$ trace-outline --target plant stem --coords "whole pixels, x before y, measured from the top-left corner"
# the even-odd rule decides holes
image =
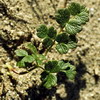
[[[40,68],[44,70],[46,70],[44,68],[38,65],[36,65],[36,68]]]
[[[55,40],[54,40],[52,45],[48,48],[47,49],[45,53],[45,57],[47,54],[55,43]]]

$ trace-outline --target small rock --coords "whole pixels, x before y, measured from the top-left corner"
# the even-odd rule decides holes
[[[20,36],[24,35],[24,32],[20,31],[16,33]]]
[[[98,18],[98,22],[100,22],[100,18]]]
[[[90,8],[90,11],[89,9],[91,17],[93,17],[95,10],[94,8]]]

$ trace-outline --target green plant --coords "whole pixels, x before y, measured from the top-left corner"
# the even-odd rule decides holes
[[[60,71],[61,72],[65,73],[69,80],[70,79],[74,79],[76,73],[75,68],[76,70],[75,66],[72,65],[68,62],[66,63],[63,61],[62,60],[58,61],[55,60],[51,61],[45,60],[47,59],[46,57],[47,53],[51,50],[52,47],[55,47],[57,51],[61,54],[65,54],[66,53],[71,49],[75,48],[77,45],[76,33],[79,33],[82,29],[82,25],[86,23],[89,20],[88,15],[89,17],[88,10],[84,7],[86,6],[81,6],[80,4],[76,3],[71,3],[68,7],[68,8],[59,9],[56,13],[55,15],[55,19],[58,23],[60,26],[60,32],[56,32],[58,31],[52,26],[48,28],[46,25],[40,25],[38,29],[37,27],[37,35],[40,39],[41,38],[44,49],[45,47],[45,51],[43,54],[39,54],[39,53],[35,46],[31,43],[28,44],[26,48],[31,51],[31,55],[30,53],[29,55],[27,50],[19,49],[15,51],[16,55],[22,58],[17,64],[19,67],[23,67],[27,66],[24,64],[28,63],[32,63],[34,62],[36,68],[42,68],[43,70],[42,74],[41,75],[41,80],[42,80],[45,87],[47,88],[51,88],[51,87],[56,85],[57,83],[57,75]]]

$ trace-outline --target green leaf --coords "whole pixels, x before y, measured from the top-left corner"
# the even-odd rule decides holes
[[[33,56],[35,60],[38,65],[42,65],[43,64],[43,60],[47,59],[46,58],[45,56],[40,54],[35,54],[37,55],[32,54],[32,56]]]
[[[39,60],[37,59],[44,60],[47,58],[43,55],[41,54],[35,54],[37,55],[32,54],[32,57],[33,55],[34,59]]]
[[[62,33],[62,34],[57,35],[56,40],[58,43],[68,43],[69,38],[67,34],[66,33]]]
[[[79,3],[75,3],[73,2],[69,5],[68,10],[70,11],[71,15],[76,15],[80,13],[81,9],[81,7]]]
[[[38,65],[43,65],[43,61],[41,60],[37,60]]]
[[[41,54],[37,54],[37,57],[41,60],[45,60],[47,58],[45,56]]]
[[[65,29],[67,30],[65,31],[72,35],[77,33],[81,31],[82,29],[82,28],[77,21],[71,20],[67,23],[66,24]]]
[[[84,12],[88,14],[89,12],[84,5],[79,5],[81,4],[73,2],[69,5],[68,10],[70,11],[71,15],[75,15],[73,16],[80,14],[82,12]]]
[[[15,51],[16,55],[20,57],[27,56],[28,55],[27,51],[20,49],[19,49]]]
[[[66,44],[62,43],[56,45],[56,49],[60,54],[64,54],[68,52],[69,49],[68,48]]]
[[[56,13],[55,18],[58,23],[63,27],[64,27],[66,23],[69,19],[70,17],[70,13],[68,9],[64,8],[63,9],[59,9]]]
[[[75,78],[76,72],[76,71],[69,70],[65,72],[67,77],[69,78],[67,79],[73,80]]]
[[[67,68],[68,67],[69,67],[67,63],[65,63],[62,61],[48,61],[45,65],[45,69],[51,73],[56,73],[61,71]]]
[[[21,67],[25,67],[25,63],[21,60],[22,61],[17,62],[17,66]]]
[[[65,63],[64,61],[58,61],[58,67],[59,65],[58,69],[59,67],[59,71],[64,70],[65,70],[69,67],[69,63]]]
[[[56,75],[50,74],[49,75],[48,74],[44,80],[44,87],[46,87],[48,89],[52,88],[51,87],[56,85],[57,83],[57,79]]]
[[[58,65],[58,61],[48,61],[45,65],[45,69],[48,71],[53,73],[54,72],[59,72],[57,71],[59,70],[54,68]]]
[[[71,21],[71,23],[76,23],[77,25],[81,25],[81,23],[78,19],[72,18],[74,19],[70,19],[70,21],[68,23]]]
[[[47,48],[53,44],[53,43],[52,39],[51,39],[47,37],[47,38],[44,39],[43,42],[44,47]]]
[[[48,32],[47,26],[45,25],[41,25],[37,30],[37,36],[40,38],[45,38],[47,36]]]
[[[67,66],[67,67],[71,68],[68,70],[74,70],[72,71],[76,70],[76,67],[68,62],[67,64],[66,62]]]
[[[67,44],[68,49],[72,49],[77,47],[77,44],[75,42],[71,41]]]
[[[89,12],[84,5],[81,5],[81,11],[79,12],[84,12],[89,13]]]
[[[49,37],[54,39],[56,37],[57,31],[53,28],[55,27],[50,27],[48,30],[48,35]]]
[[[31,43],[30,42],[27,46],[27,48],[31,50],[33,54],[34,53],[37,54],[38,53],[36,47]]]
[[[72,41],[76,43],[78,42],[78,38],[77,40],[76,35],[70,35],[69,38],[69,42]]]
[[[38,65],[43,65],[43,60],[47,59],[46,58],[44,55],[38,54],[37,57],[38,60],[37,61]]]
[[[29,55],[27,56],[26,56],[21,60],[24,62],[26,62],[31,63],[35,60],[33,56]]]
[[[41,74],[41,80],[43,81],[46,77],[47,75],[48,77],[49,73],[45,71],[44,70]]]
[[[85,24],[89,19],[89,14],[86,12],[82,12],[76,16],[75,19],[79,22],[81,23],[79,24]]]
[[[64,72],[68,78],[69,79],[73,80],[75,77],[76,73],[75,69],[76,71],[76,67],[70,64],[71,63],[66,63],[68,70],[65,70],[61,71]]]

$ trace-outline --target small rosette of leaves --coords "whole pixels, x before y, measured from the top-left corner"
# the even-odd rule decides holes
[[[42,42],[45,48],[47,48],[53,44],[53,40],[55,39],[57,32],[54,28],[54,27],[47,28],[47,26],[45,25],[40,25],[40,26],[37,30],[37,35],[39,38],[43,38],[43,42]]]
[[[45,71],[41,74],[42,78],[41,78],[43,81],[45,87],[47,88],[51,88],[51,87],[56,85],[57,83],[57,75],[56,77],[57,73],[62,72],[64,72],[66,74],[67,78],[72,80],[73,79],[74,79],[76,73],[75,69],[76,70],[75,66],[71,65],[70,63],[66,63],[62,61],[48,61],[45,65]]]
[[[31,52],[33,54],[29,55],[27,51],[22,49],[19,49],[15,51],[16,55],[21,58],[21,60],[17,62],[17,66],[21,67],[25,67],[26,65],[26,63],[30,63],[34,62],[38,65],[42,65],[44,59],[45,60],[46,59],[44,55],[38,54],[38,52],[35,46],[31,43],[30,42],[27,46],[27,47]]]
[[[62,26],[64,26],[65,29],[67,33],[72,35],[78,33],[82,30],[82,26],[81,25],[86,23],[89,19],[89,17],[88,10],[84,7],[86,6],[82,6],[78,3],[73,3],[75,2],[71,3],[68,7],[69,8],[66,8],[58,10],[55,16],[56,21]]]

